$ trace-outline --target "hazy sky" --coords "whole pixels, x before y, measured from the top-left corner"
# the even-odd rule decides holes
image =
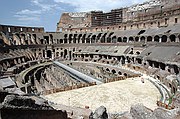
[[[32,26],[40,26],[45,27],[46,32],[47,31],[55,31],[57,23],[59,20],[62,12],[83,12],[95,10],[102,10],[106,12],[110,11],[112,9],[119,8],[132,5],[132,4],[141,3],[148,0],[1,0],[0,3],[0,24],[11,25]]]

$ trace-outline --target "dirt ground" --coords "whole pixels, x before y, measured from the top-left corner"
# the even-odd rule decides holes
[[[130,110],[131,105],[139,103],[143,103],[146,106],[151,109],[153,109],[157,108],[156,101],[160,98],[160,94],[158,90],[152,83],[147,80],[143,80],[146,82],[142,83],[141,81],[141,77],[130,79],[119,81],[88,87],[69,91],[46,95],[45,98],[52,102],[69,106],[77,107],[81,107],[83,108],[88,105],[90,109],[94,111],[94,110],[102,105],[106,107],[109,113],[114,113],[128,111]]]

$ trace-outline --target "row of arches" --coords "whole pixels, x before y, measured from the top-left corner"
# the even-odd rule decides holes
[[[86,35],[79,35],[78,38],[69,38],[65,37],[64,39],[57,39],[57,43],[59,44],[63,44],[78,43],[115,43],[122,42],[126,43],[131,42],[180,42],[180,35],[170,34],[172,35],[163,35],[147,36],[133,36],[125,37],[127,36],[121,37],[119,37],[115,35],[111,34],[106,34],[108,33],[102,34],[102,33],[97,35],[93,35],[91,36],[90,34],[87,38]]]

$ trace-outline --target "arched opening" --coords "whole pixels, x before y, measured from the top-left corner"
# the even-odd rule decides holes
[[[63,43],[63,39],[60,39],[60,44]]]
[[[152,37],[150,36],[147,37],[147,42],[152,42]]]
[[[121,75],[123,74],[119,71],[118,74]]]
[[[117,72],[113,69],[112,72],[114,74]]]
[[[127,77],[127,73],[124,73],[124,76]]]
[[[139,37],[135,37],[135,41],[138,42],[139,42]]]
[[[123,42],[127,42],[127,37],[123,37]]]
[[[47,56],[48,58],[52,58],[52,51],[51,50],[47,50]]]
[[[138,51],[137,50],[136,55],[140,55],[140,52]]]
[[[69,45],[72,41],[72,36],[74,35],[70,34],[69,35]]]
[[[65,48],[64,53],[64,58],[68,57],[67,56],[67,50]]]
[[[119,36],[117,42],[122,42],[122,38],[120,37]]]
[[[154,38],[155,43],[156,42],[159,42],[160,37],[156,35]]]
[[[82,38],[82,43],[85,43],[85,39],[86,35],[85,33]]]
[[[59,57],[59,52],[56,52],[56,57]]]
[[[105,43],[105,38],[107,34],[106,32],[101,38],[100,42],[103,43]]]
[[[140,64],[142,64],[142,59],[138,58],[136,58],[136,61]]]
[[[111,43],[111,37],[108,37],[107,39],[107,43]]]
[[[134,38],[133,37],[129,37],[129,42],[133,42],[134,40]]]
[[[86,43],[90,43],[90,38],[86,38]]]
[[[121,58],[121,63],[122,65],[125,64],[125,57],[123,55]]]
[[[61,57],[63,57],[63,52],[61,52]]]
[[[96,37],[96,35],[93,35],[91,39],[91,43],[95,43]]]
[[[107,68],[106,71],[109,72],[111,71]]]
[[[140,39],[141,42],[144,42],[145,41],[145,37],[143,35]]]
[[[90,33],[86,39],[86,43],[90,43],[90,39],[91,35]]]
[[[84,54],[81,54],[81,58],[84,59]]]
[[[44,39],[42,39],[40,40],[41,44],[44,44]]]
[[[96,38],[96,43],[99,43],[100,42],[101,34],[103,33],[99,33]]]
[[[73,41],[73,43],[76,43],[77,37],[76,39],[77,35],[78,34],[74,34]]]
[[[65,38],[64,41],[64,43],[67,43],[67,38]]]
[[[79,34],[77,43],[80,43],[80,40],[82,36],[82,34]]]
[[[159,63],[158,62],[154,62],[154,66],[155,68],[159,68]]]
[[[176,36],[174,35],[170,35],[170,37],[169,37],[171,41],[171,42],[175,42],[176,40]]]
[[[164,35],[162,37],[162,42],[167,42],[167,37],[168,36]]]
[[[116,36],[113,36],[112,39],[112,43],[116,43]]]
[[[47,44],[50,44],[49,36],[44,36],[44,40],[45,39]]]
[[[152,61],[148,60],[149,67],[150,65],[152,68],[153,64]]]
[[[174,65],[173,68],[174,68],[174,72],[177,74],[179,74],[178,66]]]
[[[162,70],[165,70],[165,64],[164,63],[160,63],[159,65]]]

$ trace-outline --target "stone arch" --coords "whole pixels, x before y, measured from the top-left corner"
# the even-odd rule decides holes
[[[118,37],[117,42],[122,42],[122,38],[120,37]]]
[[[52,58],[52,51],[51,50],[47,50],[47,56],[48,58]]]
[[[93,35],[91,39],[91,43],[95,43],[96,39],[96,35]]]
[[[178,36],[178,42],[180,42],[180,33]]]
[[[67,54],[67,49],[64,49],[64,58],[66,58]]]
[[[64,43],[67,43],[67,38],[65,38],[64,41]]]
[[[152,42],[152,36],[148,36],[147,38],[147,42]]]
[[[122,75],[121,71],[119,71],[118,74],[121,75]]]
[[[114,33],[115,32],[111,32],[107,38],[107,43],[111,43],[112,42],[112,38],[111,37]]]
[[[159,65],[162,70],[165,70],[166,65],[164,63],[160,63]]]
[[[63,52],[61,52],[61,57],[63,57]]]
[[[72,36],[74,35],[70,34],[69,35],[69,44],[72,43],[72,39],[73,41]]]
[[[113,69],[111,72],[114,74],[117,72]]]
[[[138,51],[137,50],[136,55],[140,55],[140,52]]]
[[[59,57],[59,52],[56,52],[56,57]]]
[[[135,37],[135,41],[138,42],[139,42],[139,37]]]
[[[123,37],[123,42],[127,42],[127,37]]]
[[[134,38],[133,37],[129,37],[129,42],[134,42]]]
[[[143,35],[140,39],[141,42],[144,42],[145,41],[145,37]]]
[[[60,39],[60,44],[63,43],[63,39]]]
[[[164,35],[162,37],[162,42],[167,42],[167,37],[168,36]]]
[[[86,39],[86,43],[90,43],[90,39],[91,35],[90,33]]]
[[[173,34],[169,36],[171,42],[176,42],[176,36]]]
[[[10,45],[11,45],[9,40],[7,39],[5,34],[2,32],[0,32],[0,36],[2,36],[2,40],[5,44]]]
[[[84,34],[81,40],[82,40],[82,43],[85,43],[85,40],[86,34]]]
[[[111,43],[112,41],[111,37],[107,37],[107,43]]]
[[[74,34],[73,39],[73,43],[76,43],[77,37],[76,39],[77,35],[78,34]]]
[[[106,32],[101,38],[100,42],[103,43],[105,43],[105,39],[107,34]]]
[[[82,34],[79,34],[78,36],[77,43],[80,43],[80,40],[82,36]]]
[[[106,71],[109,72],[110,72],[109,68],[106,68]]]
[[[116,43],[117,41],[117,40],[116,36],[113,36],[112,39],[112,43]]]
[[[155,43],[156,42],[160,42],[160,38],[157,34],[154,38]]]
[[[155,68],[159,68],[159,63],[155,61],[154,63],[153,63]]]
[[[124,73],[124,76],[127,77],[127,73]]]
[[[99,41],[101,37],[101,34],[103,33],[99,33],[96,37],[96,43],[97,43],[101,42]]]
[[[44,39],[40,39],[41,44],[44,44]]]

